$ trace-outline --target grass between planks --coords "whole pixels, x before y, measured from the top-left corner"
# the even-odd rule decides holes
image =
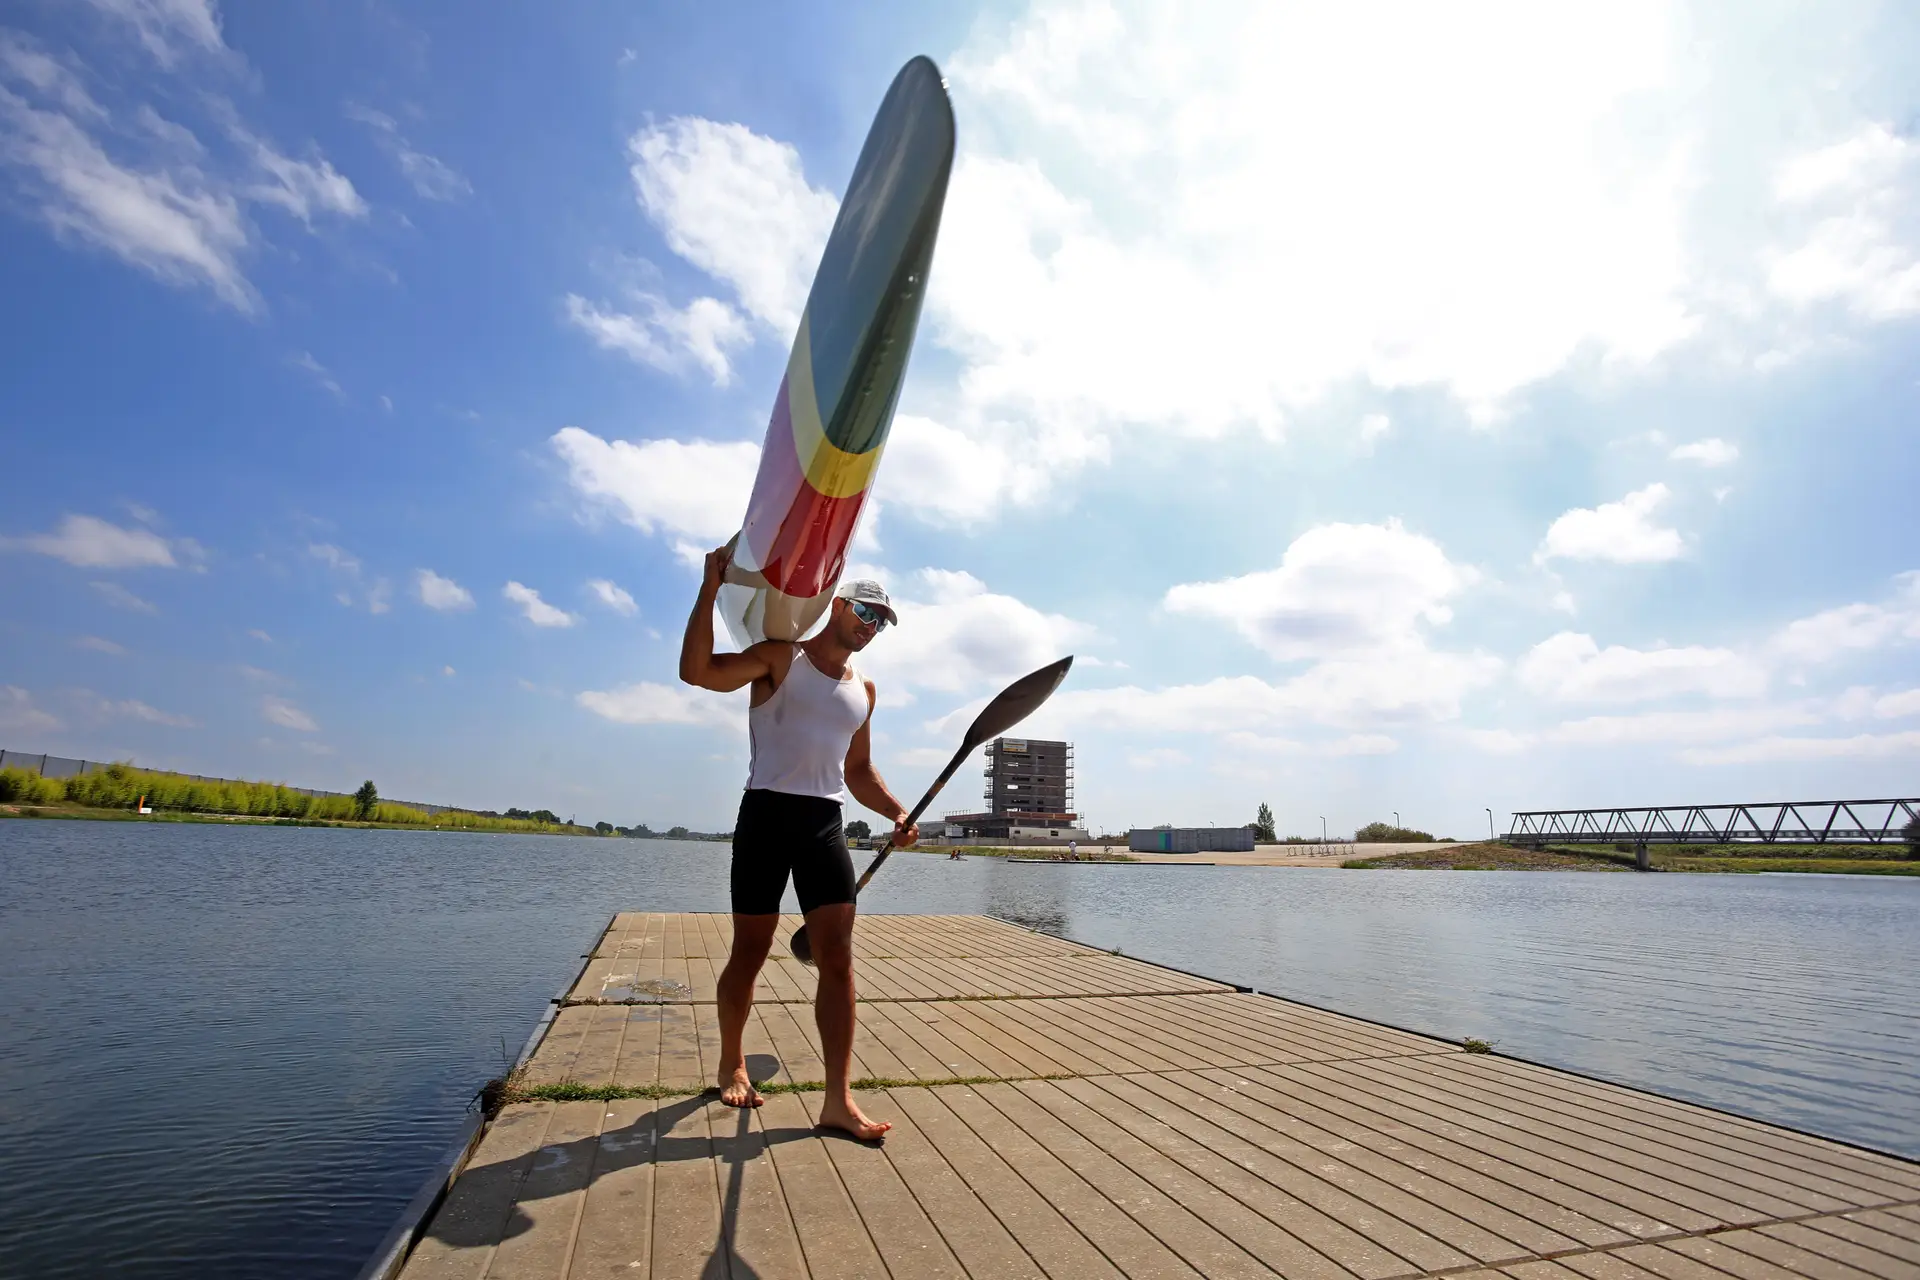
[[[492,1093],[496,1106],[529,1101],[610,1101],[632,1099],[657,1100],[719,1093],[716,1086],[697,1087],[654,1084],[633,1086],[611,1085],[589,1085],[576,1081],[529,1085],[508,1080],[490,1082],[483,1094]],[[984,1076],[961,1076],[926,1079],[865,1077],[852,1081],[852,1088],[862,1091],[901,1088],[929,1088],[955,1085],[964,1086],[1058,1080],[1075,1078],[1070,1072],[1016,1077]],[[754,1086],[762,1095],[825,1092],[825,1081],[803,1081],[786,1083],[758,1082]]]

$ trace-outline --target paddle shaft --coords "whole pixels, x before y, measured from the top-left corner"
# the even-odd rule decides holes
[[[912,826],[918,818],[978,744],[969,742],[962,746],[918,803],[910,812],[901,826]],[[854,888],[857,897],[894,849],[894,837],[890,835],[879,853],[859,878]]]

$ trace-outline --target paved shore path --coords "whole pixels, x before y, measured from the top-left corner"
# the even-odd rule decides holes
[[[1327,1280],[1438,1276],[1532,1280],[1905,1280],[1920,1276],[1920,1165],[1302,1006],[974,916],[860,916],[856,939],[861,1008],[854,1075],[889,1082],[860,1098],[863,1109],[896,1125],[882,1146],[814,1131],[819,1092],[775,1093],[756,1111],[726,1109],[713,1095],[511,1104],[494,1122],[404,1267],[407,1280],[453,1277],[817,1277],[1297,1277]],[[622,913],[603,935],[527,1066],[526,1082],[701,1089],[716,1075],[715,977],[729,947],[730,916]],[[814,975],[787,957],[788,917],[760,987],[746,1045],[754,1077],[778,1083],[818,1082],[823,1073],[810,1007]]]

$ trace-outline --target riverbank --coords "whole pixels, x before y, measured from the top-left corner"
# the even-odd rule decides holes
[[[1131,862],[1140,860],[1135,856],[1116,852],[1097,846],[1082,846],[1072,858],[1064,847],[1054,845],[1025,847],[1019,846],[941,845],[917,845],[910,851],[931,856],[946,857],[956,853],[964,856],[1015,859],[1026,861]]]
[[[1757,845],[1715,846],[1649,846],[1649,863],[1652,871],[1721,874],[1791,873],[1920,876],[1920,860],[1905,858],[1905,846],[1824,845],[1820,846]],[[1495,843],[1479,843],[1348,859],[1338,865],[1352,869],[1580,871],[1635,871],[1634,852],[1610,846],[1575,845],[1528,848]]]
[[[228,826],[300,827],[416,831],[431,830],[458,831],[469,834],[507,834],[599,837],[601,833],[586,827],[516,825],[495,827],[476,827],[455,822],[394,822],[181,811],[156,812],[144,814],[125,809],[109,809],[76,805],[34,805],[0,804],[0,818],[150,823],[205,824]]]

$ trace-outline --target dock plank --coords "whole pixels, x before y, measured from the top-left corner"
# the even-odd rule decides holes
[[[862,1144],[816,1127],[820,1092],[774,1092],[758,1110],[725,1108],[710,1087],[718,1067],[717,980],[733,938],[731,915],[620,912],[601,934],[520,1075],[521,1084],[665,1088],[668,1097],[514,1102],[497,1115],[405,1262],[402,1280],[607,1277],[916,1278],[1298,1277],[1302,1280],[1786,1280],[1920,1280],[1920,1164],[1685,1103],[1330,1013],[976,916],[861,916],[857,920],[855,1078],[911,1082],[862,1096],[862,1106],[897,1125],[884,1143]],[[743,1045],[756,1079],[816,1091],[825,1071],[811,1003],[816,975],[787,954],[798,917],[785,916],[758,986]]]

